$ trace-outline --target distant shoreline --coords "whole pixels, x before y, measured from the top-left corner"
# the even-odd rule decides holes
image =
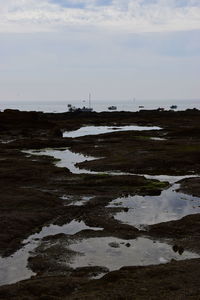
[[[144,101],[140,100],[136,101],[131,100],[121,101],[106,101],[108,102],[92,101],[91,106],[95,112],[102,112],[104,111],[109,112],[113,112],[108,109],[108,107],[113,105],[117,107],[116,111],[121,112],[119,111],[134,112],[138,111],[143,110],[155,110],[159,108],[164,108],[164,110],[170,110],[171,105],[176,105],[177,107],[176,111],[179,111],[196,108],[196,109],[200,109],[200,100],[184,100],[183,101],[179,100],[153,101]],[[20,101],[6,102],[2,102],[0,105],[0,110],[2,111],[6,109],[17,109],[23,111],[38,111],[55,113],[68,112],[68,103],[78,108],[82,108],[83,106],[87,106],[87,103],[80,101],[75,102],[68,100],[69,101],[51,102],[24,102]]]

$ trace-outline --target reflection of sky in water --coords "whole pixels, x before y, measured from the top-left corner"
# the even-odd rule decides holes
[[[50,156],[60,161],[56,162],[56,166],[61,167],[67,168],[71,172],[74,174],[98,174],[99,172],[92,171],[84,169],[80,169],[75,165],[78,163],[84,162],[85,161],[89,161],[97,159],[101,159],[99,158],[92,157],[90,156],[86,156],[82,154],[73,152],[68,149],[59,149],[61,150],[53,149],[45,149],[41,150],[30,150],[22,151],[25,153],[35,155],[43,155]],[[108,172],[103,172],[112,175],[134,175],[143,176],[148,179],[156,179],[162,181],[166,181],[170,183],[173,183],[185,178],[196,177],[196,175],[175,176],[165,175],[154,175],[138,174],[134,174],[122,172],[114,171],[106,171]]]
[[[172,250],[172,246],[169,245],[163,242],[154,241],[150,239],[146,238],[139,238],[131,240],[124,240],[116,238],[110,237],[106,237],[102,238],[91,238],[82,240],[82,241],[71,244],[69,248],[75,251],[79,252],[85,255],[75,255],[73,262],[69,265],[74,268],[78,267],[91,266],[103,266],[109,268],[109,270],[114,270],[118,269],[123,266],[146,265],[165,263],[170,261],[172,259],[180,260],[199,257],[197,254],[187,251],[180,255]],[[111,247],[109,244],[113,242],[118,243],[118,248]],[[126,246],[127,243],[131,243],[129,247]]]
[[[157,137],[152,137],[149,139],[157,141],[165,141],[167,139],[163,138]]]
[[[14,283],[18,281],[30,278],[31,276],[35,274],[31,270],[26,267],[27,265],[29,255],[29,251],[33,251],[38,245],[38,241],[32,241],[32,243],[27,244],[27,245],[18,251],[13,255],[9,257],[5,258],[0,258],[0,285],[2,285]]]
[[[73,138],[80,137],[88,135],[96,135],[101,134],[114,132],[121,131],[134,131],[132,130],[139,131],[155,130],[159,130],[161,129],[160,127],[152,126],[151,127],[145,126],[119,126],[121,127],[115,126],[84,126],[86,127],[81,127],[80,129],[73,131],[64,132],[63,135],[63,137],[69,137]]]
[[[200,198],[194,197],[190,195],[179,193],[175,191],[180,185],[176,184],[167,190],[162,191],[161,196],[130,196],[116,199],[111,202],[108,207],[115,207],[117,206],[122,207],[129,208],[129,212],[120,212],[115,215],[115,219],[122,221],[123,223],[127,223],[135,226],[139,228],[143,225],[147,225],[154,224],[167,221],[180,219],[184,216],[191,214],[200,213]]]
[[[72,196],[62,196],[61,199],[63,200],[64,206],[72,206],[70,205],[77,206],[82,206],[86,204],[88,202],[94,197],[92,196],[93,197],[89,196],[80,196],[76,197]],[[66,201],[66,205],[65,203]]]
[[[45,237],[50,235],[54,235],[62,233],[70,235],[76,234],[76,233],[86,229],[95,230],[102,230],[103,228],[94,227],[90,227],[86,225],[83,221],[79,221],[73,220],[71,222],[60,226],[52,224],[48,226],[44,226],[40,232],[30,236],[27,240],[24,241],[24,244],[25,243],[32,240],[36,238],[40,238],[41,239]]]
[[[36,155],[45,155],[54,157],[55,159],[59,159],[59,161],[55,164],[59,167],[64,167],[69,169],[69,171],[75,174],[84,174],[86,173],[91,174],[95,174],[98,172],[93,172],[88,170],[80,169],[74,165],[77,163],[82,163],[80,162],[95,160],[96,158],[90,156],[86,156],[82,154],[77,153],[73,153],[73,152],[67,149],[56,150],[54,149],[45,149],[38,152],[38,151],[31,150],[23,151],[26,153]]]
[[[21,280],[28,279],[34,274],[31,270],[27,268],[27,264],[29,256],[30,256],[29,252],[34,250],[39,244],[41,239],[47,236],[52,235],[63,233],[67,234],[72,235],[82,230],[88,229],[95,230],[102,230],[103,228],[94,227],[90,227],[86,225],[83,221],[76,221],[74,220],[69,223],[62,226],[54,225],[44,226],[40,232],[32,235],[22,242],[26,245],[22,249],[18,250],[15,254],[9,257],[3,258],[0,257],[0,285],[9,284],[17,282]]]
[[[184,175],[182,176],[178,175],[180,176],[162,175],[153,175],[143,174],[143,176],[147,179],[155,179],[161,181],[166,181],[172,184],[179,181],[183,179],[190,178],[198,177],[198,175]],[[142,175],[141,173],[140,175]]]

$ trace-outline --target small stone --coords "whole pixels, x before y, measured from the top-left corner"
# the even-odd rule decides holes
[[[111,247],[115,248],[119,248],[121,246],[116,242],[110,242],[108,245]]]
[[[178,250],[179,255],[182,255],[184,251],[184,248],[180,246]]]
[[[174,245],[172,248],[174,252],[177,252],[179,248],[177,245]]]

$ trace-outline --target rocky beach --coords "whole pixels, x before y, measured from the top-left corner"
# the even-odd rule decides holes
[[[24,112],[16,110],[6,110],[0,113],[0,181],[1,185],[0,210],[0,299],[124,299],[200,299],[200,232],[200,111],[196,109],[189,109],[185,111],[176,111],[142,110],[138,112],[90,112],[58,113]],[[79,130],[84,130],[87,126],[90,133],[80,135]]]

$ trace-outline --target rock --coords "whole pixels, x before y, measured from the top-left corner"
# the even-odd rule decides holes
[[[120,247],[119,243],[115,242],[110,242],[108,245],[111,247],[115,248],[119,248]]]
[[[177,252],[179,248],[177,245],[174,245],[172,248],[174,252]]]
[[[148,290],[147,288],[140,288],[140,291],[145,292],[149,291]]]
[[[178,252],[180,254],[178,255],[182,255],[184,251],[184,248],[182,246],[174,245],[172,248],[174,252]]]
[[[53,129],[52,132],[52,136],[55,137],[63,137],[63,135],[62,131],[58,128],[57,127]]]
[[[182,255],[184,251],[184,249],[181,245],[178,250],[179,255]]]

